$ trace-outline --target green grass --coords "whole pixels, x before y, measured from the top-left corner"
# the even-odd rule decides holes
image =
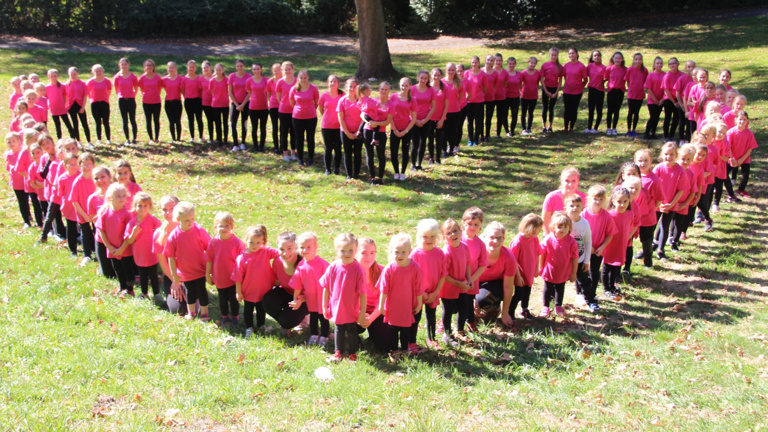
[[[273,334],[248,340],[206,324],[185,321],[138,300],[121,300],[113,295],[115,284],[98,276],[95,266],[79,269],[62,246],[33,247],[35,232],[21,230],[14,196],[4,186],[0,198],[0,430],[153,430],[167,428],[230,430],[497,430],[504,429],[549,430],[765,430],[768,394],[766,353],[767,300],[766,243],[765,150],[759,147],[753,159],[752,198],[739,205],[724,204],[712,234],[694,226],[680,253],[650,270],[634,266],[635,284],[625,287],[626,299],[619,304],[605,303],[600,317],[569,307],[569,318],[521,323],[516,331],[486,325],[461,350],[433,352],[393,364],[384,357],[364,352],[356,365],[331,366],[336,379],[326,384],[313,377],[313,370],[325,364],[325,352],[304,347],[300,335],[287,340]],[[283,230],[314,231],[321,237],[319,255],[332,258],[332,236],[344,231],[373,237],[379,244],[379,262],[384,262],[388,237],[397,232],[414,233],[419,218],[459,218],[465,207],[478,204],[486,213],[486,221],[501,220],[512,233],[523,214],[539,211],[545,193],[555,188],[560,168],[573,164],[583,172],[582,185],[611,182],[620,164],[645,143],[599,137],[556,134],[544,137],[506,139],[463,152],[460,157],[403,182],[376,187],[324,177],[319,166],[304,171],[268,155],[232,154],[187,145],[136,149],[99,148],[98,155],[103,164],[120,157],[130,160],[141,186],[155,198],[172,192],[199,205],[198,221],[210,229],[215,211],[226,209],[235,213],[240,236],[249,224],[264,223],[273,237]],[[765,17],[672,29],[609,35],[578,40],[581,49],[642,51],[648,60],[655,55],[693,58],[712,71],[724,65],[733,71],[733,84],[750,97],[748,109],[760,146],[766,142],[766,47]],[[55,51],[0,51],[3,83],[13,74],[78,65],[83,70],[95,62],[113,66],[119,57]],[[522,59],[555,44],[564,48],[575,41],[560,40],[471,50],[439,51],[395,56],[396,68],[412,76],[418,69],[497,50]],[[298,68],[308,67],[319,84],[329,72],[347,76],[356,69],[353,57],[306,56],[291,58]],[[113,141],[121,137],[119,114],[113,103]],[[541,286],[538,281],[532,296],[532,310],[539,311]],[[7,128],[8,110],[1,111],[0,124]],[[569,285],[566,303],[573,303],[573,289]],[[211,59],[233,65],[234,58]],[[159,63],[178,58],[154,56]]]

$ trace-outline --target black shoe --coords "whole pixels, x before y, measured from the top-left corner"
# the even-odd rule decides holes
[[[679,250],[679,244],[677,242],[673,242],[670,246],[670,249],[675,252],[678,252]]]
[[[643,251],[641,251],[634,255],[634,259],[644,259],[644,255]]]
[[[313,166],[314,162],[314,160],[313,159],[309,159],[306,163],[306,166],[309,167]]]
[[[532,321],[534,318],[533,316],[528,309],[523,309],[521,313],[520,314],[524,319],[528,321]]]
[[[658,259],[663,261],[667,259],[667,258],[664,252],[663,251],[659,251],[657,254],[657,257]]]
[[[340,171],[339,169],[335,169],[333,173],[336,175],[340,175]]]

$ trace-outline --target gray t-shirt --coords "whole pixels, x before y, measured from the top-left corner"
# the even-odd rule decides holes
[[[579,253],[579,263],[589,263],[591,258],[592,250],[592,242],[591,231],[589,223],[585,218],[581,217],[578,222],[573,222],[573,228],[571,234],[577,242]]]

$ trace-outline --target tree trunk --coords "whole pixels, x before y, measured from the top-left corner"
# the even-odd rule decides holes
[[[375,78],[379,80],[397,78],[398,74],[392,64],[385,31],[383,8],[380,0],[355,0],[359,32],[360,62],[355,75],[361,79]]]

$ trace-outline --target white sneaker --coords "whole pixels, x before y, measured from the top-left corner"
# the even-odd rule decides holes
[[[318,335],[311,335],[307,343],[307,345],[317,345],[319,337]]]
[[[583,294],[577,294],[575,298],[574,304],[577,306],[586,306],[587,304],[585,298]]]
[[[254,332],[253,328],[247,328],[245,332],[245,338],[250,338],[252,337]]]
[[[148,144],[150,145],[154,145],[156,143],[152,140],[149,140]]]
[[[112,144],[110,140],[106,140],[106,145],[111,145]]]
[[[231,152],[236,152],[240,150],[239,146],[235,145],[231,150]]]
[[[328,342],[328,338],[324,337],[320,336],[317,341],[317,345],[319,345],[322,347],[326,346],[326,345]]]
[[[240,144],[240,146],[239,147],[241,151],[245,151],[246,150],[246,146],[244,144]]]
[[[401,173],[400,176],[400,181],[402,181],[406,180],[406,177],[404,173]]]
[[[585,128],[587,129],[584,129],[582,133],[587,134],[592,133],[590,128]]]
[[[523,130],[521,133],[521,135],[526,136],[530,135],[530,134],[527,130]]]
[[[90,257],[85,257],[80,263],[80,267],[84,267],[88,265],[92,260]]]

